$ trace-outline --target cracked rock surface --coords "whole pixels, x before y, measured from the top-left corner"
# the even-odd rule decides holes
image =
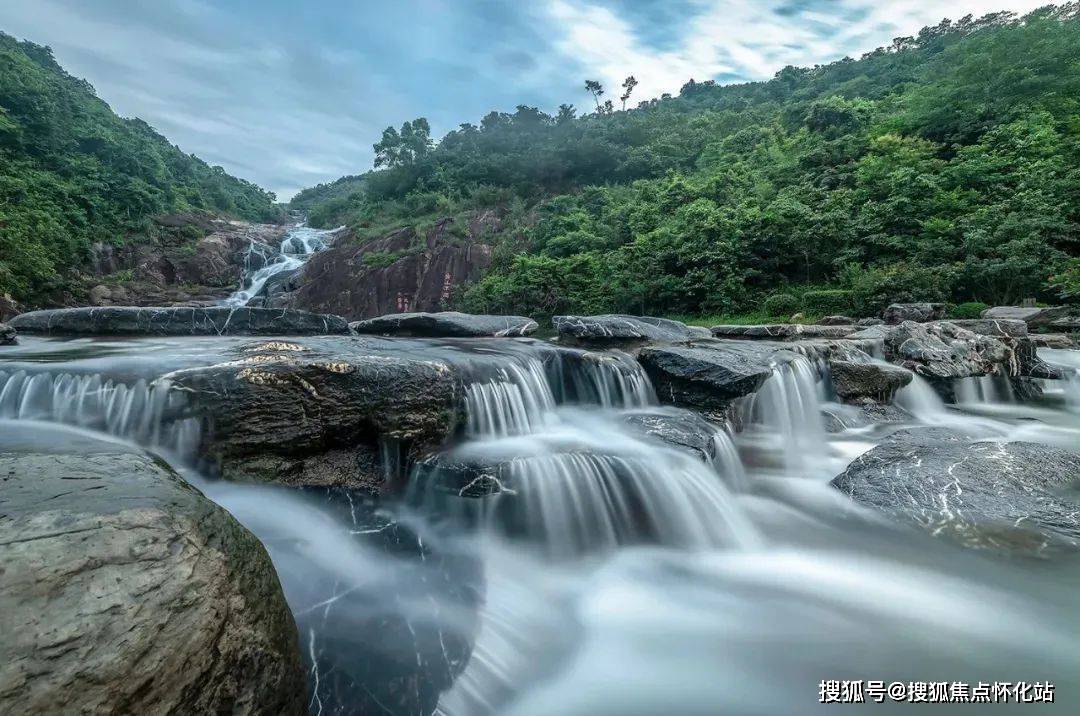
[[[527,316],[475,315],[449,311],[430,313],[404,313],[390,314],[352,323],[349,327],[358,334],[374,334],[398,336],[434,337],[520,337],[529,335],[538,329],[538,324]]]
[[[296,628],[267,553],[253,535],[164,464],[138,450],[65,429],[0,421],[0,632],[0,712],[15,714],[74,713],[176,713],[303,714],[306,687],[298,650]]]
[[[897,432],[860,457],[832,481],[832,485],[857,500],[942,535],[952,537],[967,546],[1036,553],[1053,546],[1075,549],[1080,546],[1080,493],[1073,483],[1080,479],[1080,454],[1030,442],[975,442],[955,430],[934,427],[905,429]]]
[[[678,321],[654,317],[607,314],[591,316],[554,316],[552,322],[561,342],[573,345],[584,345],[592,347],[614,346],[623,347],[638,345],[649,342],[666,343],[677,343],[711,337],[706,328],[688,326]]]

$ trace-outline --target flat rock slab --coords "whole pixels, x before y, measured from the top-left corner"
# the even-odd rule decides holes
[[[903,368],[884,363],[855,362],[842,360],[831,360],[829,364],[833,387],[837,395],[846,402],[871,402],[890,403],[898,390],[911,382],[914,374]]]
[[[841,338],[853,333],[856,329],[851,325],[765,324],[763,325],[720,325],[710,328],[712,335],[718,338],[761,339],[768,340],[792,340],[822,338]]]
[[[4,565],[0,589],[0,712],[15,714],[76,713],[306,713],[305,680],[298,650],[296,628],[269,557],[261,544],[227,512],[213,503],[158,460],[138,450],[57,427],[0,420],[0,564]]]
[[[1046,327],[1055,321],[1063,319],[1068,315],[1069,309],[1063,306],[1049,307],[1032,307],[998,306],[985,309],[980,316],[985,319],[1011,319],[1024,321],[1030,327]]]
[[[981,318],[979,319],[954,319],[947,322],[977,334],[998,337],[1020,338],[1028,336],[1028,325],[1024,321],[1016,319],[994,318]]]
[[[787,344],[761,341],[712,340],[696,342],[691,346],[648,346],[642,349],[639,360],[652,381],[661,402],[709,410],[724,409],[734,400],[754,392],[773,374],[773,361],[794,359],[795,355]]]
[[[935,534],[946,534],[969,546],[1038,552],[1049,544],[1080,547],[1080,493],[1065,488],[1080,477],[1080,454],[1038,444],[1022,442],[974,442],[959,432],[944,428],[913,428],[899,431],[857,459],[831,484],[855,499],[923,527]]]
[[[706,328],[688,326],[678,321],[653,317],[608,314],[592,316],[553,316],[553,325],[561,341],[574,345],[583,345],[596,347],[638,345],[651,342],[662,343],[682,343],[711,336]]]
[[[121,306],[54,309],[24,313],[11,320],[10,325],[21,332],[54,335],[149,335],[174,336],[261,335],[341,335],[350,333],[346,320],[338,316],[289,310],[241,307],[141,307]]]
[[[520,337],[530,335],[538,329],[538,324],[527,316],[477,315],[454,312],[428,312],[391,314],[352,323],[350,327],[355,333],[395,336],[436,337]]]
[[[1048,333],[1044,334],[1031,334],[1030,338],[1033,344],[1038,348],[1072,349],[1077,347],[1076,343],[1070,335],[1062,333]]]

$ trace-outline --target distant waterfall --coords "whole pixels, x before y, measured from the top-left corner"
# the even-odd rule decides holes
[[[223,301],[223,305],[236,306],[244,306],[253,298],[258,296],[269,279],[277,274],[303,266],[313,254],[326,248],[329,236],[341,228],[330,230],[318,230],[300,224],[287,233],[276,250],[266,245],[252,241],[248,248],[245,266],[251,265],[250,258],[257,255],[260,259],[259,268],[245,271],[242,287]]]

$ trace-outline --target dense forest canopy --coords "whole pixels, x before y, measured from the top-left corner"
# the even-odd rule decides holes
[[[350,223],[362,238],[407,223],[489,207],[501,208],[506,224],[491,272],[457,299],[470,310],[536,313],[616,311],[659,314],[755,312],[772,293],[794,294],[792,306],[818,312],[876,310],[886,301],[912,299],[1009,303],[1031,295],[1044,300],[1076,299],[1080,232],[1080,5],[1043,8],[1022,18],[1006,13],[943,22],[864,56],[813,68],[784,67],[771,81],[728,86],[690,80],[677,96],[650,100],[624,112],[597,100],[595,112],[582,115],[566,104],[553,116],[524,105],[512,113],[490,112],[478,125],[464,124],[433,144],[423,119],[386,131],[376,147],[380,169],[302,191],[293,202],[321,225]]]
[[[81,262],[93,241],[118,242],[145,231],[154,215],[186,211],[207,211],[255,220],[273,219],[281,214],[273,195],[179,150],[141,120],[118,118],[87,82],[69,75],[55,62],[50,49],[0,33],[0,293],[23,299],[51,288],[61,277],[63,271]]]

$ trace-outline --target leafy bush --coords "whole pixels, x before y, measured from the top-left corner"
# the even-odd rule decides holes
[[[801,303],[804,311],[813,314],[830,315],[851,313],[854,307],[852,291],[837,289],[828,290],[820,290],[808,291],[803,294]]]
[[[849,273],[854,306],[860,315],[878,315],[891,303],[917,302],[921,301],[944,302],[948,299],[953,279],[952,271],[944,267],[924,267],[907,264],[895,264],[890,266],[861,270],[853,276]]]
[[[774,317],[789,317],[800,310],[800,305],[798,300],[795,296],[785,293],[778,293],[772,295],[765,299],[762,306],[764,312],[767,316]]]
[[[967,302],[962,304],[950,305],[948,313],[949,317],[955,319],[969,319],[980,318],[983,311],[990,307],[988,304],[977,302]]]

